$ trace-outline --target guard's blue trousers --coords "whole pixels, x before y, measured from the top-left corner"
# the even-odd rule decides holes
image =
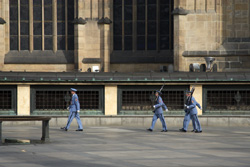
[[[70,114],[68,118],[66,129],[69,129],[70,125],[74,118],[76,118],[78,125],[78,129],[83,129],[79,114],[79,113],[75,111],[76,112],[70,112]]]
[[[191,115],[192,122],[195,123],[195,129],[198,131],[202,131],[202,129],[198,118],[197,114],[193,114],[195,115]]]
[[[164,131],[167,130],[167,127],[163,114],[154,114],[152,121],[152,124],[150,128],[151,129],[153,130],[156,122],[158,118],[159,118],[162,124],[162,127]]]
[[[183,129],[187,131],[189,125],[190,119],[191,121],[191,116],[189,112],[188,114],[186,111],[185,116],[183,122]],[[192,120],[193,130],[196,130],[195,122],[193,121]]]

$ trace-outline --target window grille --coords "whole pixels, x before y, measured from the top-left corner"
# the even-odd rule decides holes
[[[208,90],[207,92],[206,101],[207,105],[206,106],[206,110],[230,110],[250,110],[250,90]]]
[[[11,110],[12,108],[12,91],[10,91],[0,90],[0,110]]]
[[[36,91],[36,93],[35,98],[36,96],[35,103],[35,109],[40,110],[66,110],[70,103],[72,95],[71,95],[70,91],[50,91],[46,90],[44,91],[38,90],[40,91]],[[81,110],[96,110],[100,109],[100,95],[99,91],[95,91],[93,90],[91,91],[78,91],[77,93],[79,100],[81,108]]]
[[[159,87],[153,86],[152,87],[148,86],[123,86],[119,87],[119,95],[118,99],[119,103],[119,110],[122,111],[149,111],[153,109],[152,106],[154,105],[155,101],[155,90],[159,89]],[[187,86],[173,87],[169,86],[169,87],[161,92],[163,93],[161,96],[163,100],[163,101],[167,106],[170,111],[179,111],[184,109],[185,96],[185,92],[188,87]]]

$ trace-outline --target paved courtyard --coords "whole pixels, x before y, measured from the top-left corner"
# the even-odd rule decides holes
[[[190,132],[184,133],[178,132],[178,127],[169,127],[169,132],[165,133],[161,133],[159,128],[152,132],[147,132],[144,128],[138,127],[86,127],[83,132],[77,132],[72,129],[67,132],[59,130],[59,127],[50,127],[50,134],[51,142],[44,144],[12,145],[6,145],[0,146],[0,167],[43,167],[47,166],[70,167],[76,166],[93,167],[133,167],[137,166],[146,167],[150,166],[154,167],[189,166],[243,166],[250,166],[250,127],[241,128],[237,127],[230,128],[226,127],[203,127],[203,134],[197,134]],[[32,126],[25,127],[3,126],[3,136],[8,138],[29,139],[39,139],[41,136],[41,126],[30,127]]]

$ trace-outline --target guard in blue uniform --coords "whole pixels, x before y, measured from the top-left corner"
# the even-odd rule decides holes
[[[191,97],[191,93],[189,90],[186,95],[187,97],[187,101],[189,101],[189,105],[187,102],[185,105],[185,115],[183,123],[183,128],[179,130],[186,133],[190,120],[191,119],[192,119],[193,131],[195,131],[195,133],[201,133],[202,131],[201,127],[197,114],[198,114],[196,106],[198,106],[199,109],[202,109],[200,105],[195,99],[194,97]]]
[[[190,121],[191,120],[191,116],[189,112],[188,113],[186,109],[185,112],[185,116],[183,122],[183,128],[179,130],[185,132],[186,132]],[[193,129],[192,132],[195,132],[196,128],[195,130],[195,125],[193,121],[192,122]]]
[[[155,96],[156,96],[155,105],[153,106],[155,110],[154,111],[154,115],[152,120],[152,124],[150,128],[146,130],[151,131],[153,131],[155,124],[158,118],[159,118],[162,124],[162,131],[160,132],[167,132],[167,127],[163,113],[162,107],[166,111],[168,111],[167,107],[164,103],[161,97],[160,98],[161,93],[160,91],[156,91]]]
[[[77,90],[73,88],[71,88],[71,92],[72,96],[71,104],[68,108],[70,113],[68,119],[66,127],[60,128],[66,131],[69,129],[70,125],[74,118],[76,118],[78,125],[78,129],[75,131],[83,131],[83,129],[79,114],[80,110],[80,105],[79,100],[77,94],[76,95]]]

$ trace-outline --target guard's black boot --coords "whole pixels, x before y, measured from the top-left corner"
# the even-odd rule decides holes
[[[83,129],[78,129],[75,131],[83,131]]]
[[[146,130],[152,132],[153,130],[149,128],[149,129]]]
[[[160,132],[167,132],[169,130],[163,130]]]
[[[196,130],[195,133],[202,133],[202,131],[200,131]]]
[[[179,129],[179,131],[184,132],[188,132],[186,130],[182,128],[183,129]]]
[[[67,127],[61,127],[62,130],[67,131],[69,130],[65,128]]]

